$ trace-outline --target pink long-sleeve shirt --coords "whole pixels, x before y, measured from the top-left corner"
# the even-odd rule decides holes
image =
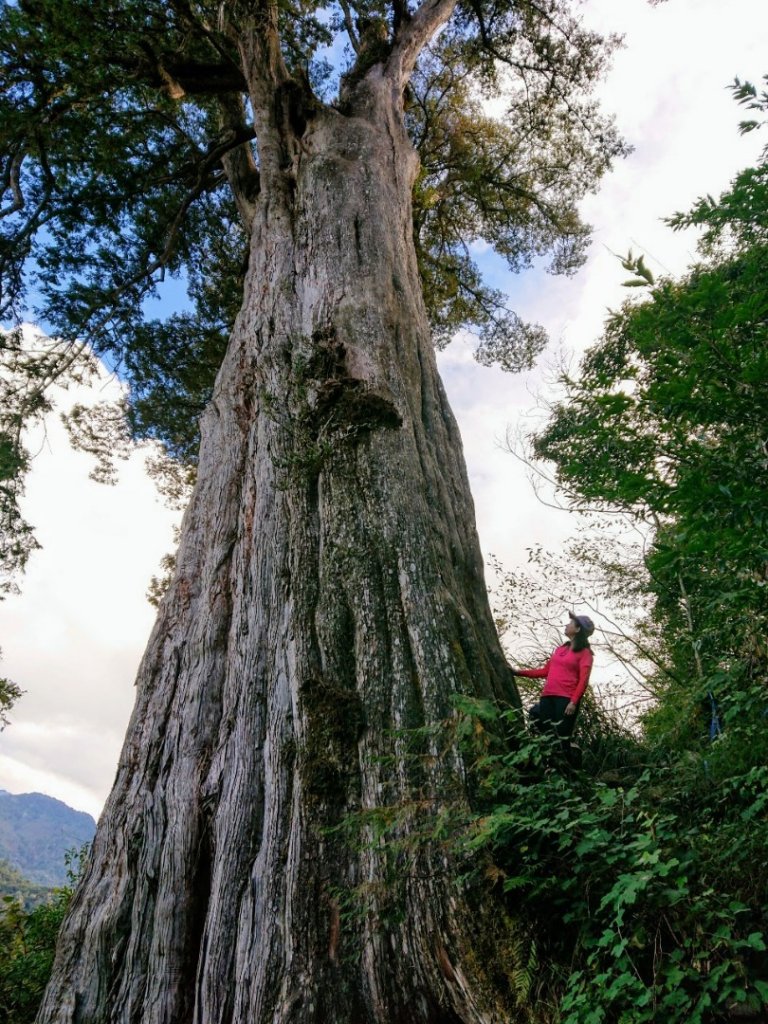
[[[562,696],[577,704],[587,687],[593,662],[593,653],[588,647],[576,652],[571,649],[570,644],[566,643],[558,647],[544,666],[537,669],[516,669],[518,675],[530,678],[547,678],[541,696]]]

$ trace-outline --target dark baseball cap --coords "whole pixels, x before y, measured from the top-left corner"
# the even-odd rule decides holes
[[[573,612],[569,610],[568,614],[570,618],[580,626],[587,636],[589,636],[594,632],[595,628],[593,621],[587,615],[577,615]]]

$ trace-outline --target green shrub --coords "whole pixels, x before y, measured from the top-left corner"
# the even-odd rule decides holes
[[[768,998],[768,964],[765,939],[768,874],[763,866],[768,838],[768,771],[757,743],[751,758],[741,745],[734,761],[727,756],[731,744],[728,734],[695,757],[688,752],[682,757],[685,768],[622,732],[606,717],[602,736],[595,718],[592,733],[608,771],[574,771],[549,739],[527,735],[504,754],[492,753],[483,733],[495,731],[506,716],[487,704],[462,700],[460,731],[477,779],[478,807],[458,832],[462,849],[475,857],[476,882],[491,878],[506,912],[525,922],[536,936],[546,1001],[560,1003],[556,1019],[565,1024],[639,1024],[656,1021],[702,1024],[725,1019],[736,1005],[757,1011]],[[582,738],[588,768],[591,751]]]
[[[51,971],[57,935],[72,892],[66,888],[53,891],[48,901],[35,907],[30,911],[26,910],[20,900],[9,896],[4,898],[0,918],[0,1019],[11,1024],[32,1024]]]
[[[68,877],[68,886],[51,890],[47,899],[32,906],[25,905],[23,895],[5,895],[0,900],[0,1020],[5,1024],[33,1024],[40,1003],[51,972],[58,933],[72,896],[74,886],[78,881],[85,864],[89,847],[86,843],[80,850],[71,850],[65,855]]]

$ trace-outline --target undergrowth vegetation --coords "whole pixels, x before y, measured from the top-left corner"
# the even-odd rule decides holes
[[[89,845],[85,844],[79,849],[71,849],[64,855],[67,872],[67,885],[51,889],[45,897],[38,895],[33,905],[28,905],[23,896],[8,894],[0,898],[0,1021],[9,1024],[33,1024],[46,985],[50,976],[58,933],[87,859]]]
[[[536,945],[536,962],[527,964],[527,978],[511,972],[511,994],[532,1021],[560,1021],[564,1024],[640,1024],[651,1020],[692,1024],[731,1019],[735,1011],[749,1018],[768,1002],[768,959],[766,948],[768,794],[764,722],[754,718],[734,734],[682,754],[638,739],[609,723],[595,763],[591,746],[585,744],[583,768],[574,771],[548,737],[530,736],[502,751],[496,738],[514,712],[502,712],[492,704],[462,699],[456,726],[471,760],[478,786],[476,807],[457,831],[455,842],[471,859],[474,881],[492,886],[506,912],[524,924]],[[614,747],[614,764],[605,766],[605,747]],[[734,764],[727,754],[734,748],[741,752]]]
[[[52,968],[56,938],[72,893],[64,888],[53,892],[46,901],[30,909],[26,909],[21,901],[10,896],[4,898],[0,919],[0,1019],[11,1024],[32,1024]]]

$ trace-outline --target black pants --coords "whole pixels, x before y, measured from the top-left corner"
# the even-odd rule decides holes
[[[551,731],[561,739],[566,740],[570,737],[575,726],[577,714],[565,715],[565,710],[569,703],[569,698],[558,696],[542,696],[536,705],[530,708],[529,717],[538,730],[543,733]]]

